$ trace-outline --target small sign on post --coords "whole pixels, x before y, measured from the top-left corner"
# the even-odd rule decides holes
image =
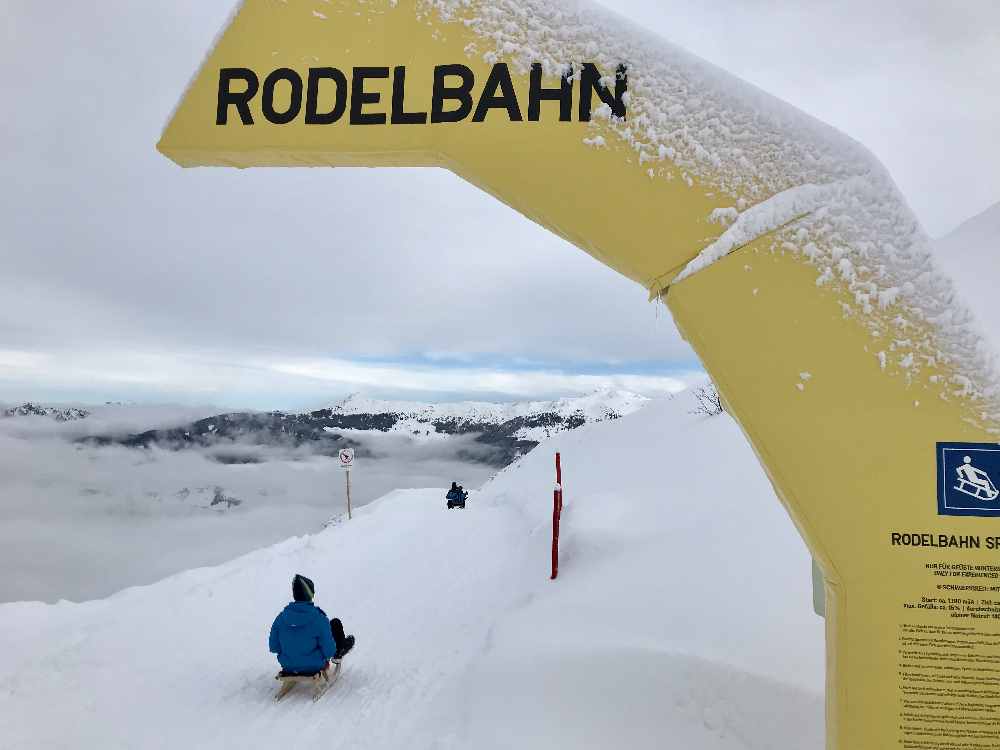
[[[353,448],[346,448],[339,451],[339,459],[341,468],[345,471],[346,481],[346,495],[349,521],[352,519],[351,492],[351,471],[354,465],[355,452]]]

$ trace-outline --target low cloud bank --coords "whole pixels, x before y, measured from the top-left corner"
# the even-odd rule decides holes
[[[80,445],[72,440],[112,430],[127,433],[142,429],[176,426],[212,412],[203,410],[157,410],[122,408],[77,422],[59,424],[40,418],[0,420],[0,570],[0,601],[68,599],[78,601],[106,596],[128,586],[143,585],[188,568],[216,564],[279,540],[319,530],[325,521],[345,511],[345,479],[335,460],[302,447],[292,450],[279,446],[231,445],[180,451]],[[352,476],[352,501],[359,507],[397,488],[446,487],[453,479],[472,489],[479,486],[496,470],[488,464],[490,447],[477,444],[471,436],[419,442],[400,435],[358,433],[350,436],[361,443],[358,464]]]

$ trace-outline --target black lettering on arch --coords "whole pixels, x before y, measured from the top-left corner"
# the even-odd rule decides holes
[[[616,71],[615,80],[615,89],[613,93],[601,84],[602,74],[593,63],[584,63],[581,72],[581,88],[579,110],[579,118],[581,122],[591,122],[593,94],[597,93],[600,100],[611,108],[613,116],[625,120],[627,115],[625,99],[625,95],[628,90],[628,77],[626,65],[619,65]]]
[[[475,81],[474,73],[469,67],[459,64],[437,65],[434,70],[432,97],[431,123],[451,123],[463,121],[473,111],[473,100],[471,94]],[[448,100],[457,100],[459,104],[458,108],[446,111],[443,104]],[[446,86],[446,80],[448,76],[460,78],[461,82],[458,86]]]
[[[509,70],[507,65],[503,63],[497,63],[493,67],[485,85],[473,118],[473,122],[483,122],[491,109],[505,109],[511,122],[521,122],[523,118]]]
[[[558,101],[560,106],[559,122],[570,122],[572,118],[573,92],[573,72],[571,66],[567,68],[560,77],[560,88],[543,88],[543,66],[539,63],[532,63],[530,71],[530,78],[528,120],[534,122],[540,121],[541,101]]]
[[[427,122],[428,116],[426,112],[405,112],[405,83],[406,71],[405,66],[397,66],[394,70],[393,79],[391,124],[423,124]]]
[[[381,99],[381,94],[377,92],[368,92],[364,90],[365,81],[369,79],[389,79],[389,67],[355,67],[353,72],[350,119],[350,125],[364,125],[385,124],[387,120],[385,112],[377,113],[365,113],[362,108],[367,104],[377,104]]]
[[[255,72],[247,68],[224,68],[220,70],[217,104],[217,125],[226,125],[228,121],[228,111],[230,106],[235,106],[240,116],[243,125],[253,125],[254,123],[249,104],[259,91],[259,80]],[[246,89],[241,92],[232,92],[231,87],[232,83],[240,79],[246,83]]]
[[[310,68],[307,87],[305,125],[329,125],[338,122],[346,111],[347,99],[347,80],[343,72],[336,68]],[[336,92],[332,109],[327,112],[319,113],[319,103],[320,83],[324,80],[332,81],[336,87]]]
[[[262,111],[266,119],[273,124],[282,125],[289,123],[295,119],[301,110],[303,94],[303,82],[301,76],[294,70],[287,68],[279,68],[268,75],[264,82],[262,94]],[[287,82],[291,88],[288,108],[283,112],[278,112],[275,108],[275,92],[277,84],[282,81]]]

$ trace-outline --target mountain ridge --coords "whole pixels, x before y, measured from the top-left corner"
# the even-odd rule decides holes
[[[58,422],[65,422],[81,420],[90,416],[90,412],[86,409],[74,407],[65,408],[40,406],[32,402],[26,402],[18,406],[7,408],[0,412],[0,418],[35,417],[48,417]]]
[[[157,447],[178,450],[190,447],[212,447],[229,444],[275,444],[298,448],[308,443],[316,453],[333,455],[343,447],[353,447],[364,455],[365,448],[360,439],[364,433],[395,433],[417,441],[441,439],[451,436],[471,436],[476,443],[491,449],[479,457],[485,462],[498,467],[506,466],[551,436],[588,424],[616,419],[644,408],[651,399],[626,391],[606,389],[583,396],[552,400],[501,404],[485,402],[460,402],[442,404],[377,400],[354,394],[334,403],[331,407],[302,413],[273,412],[238,412],[222,413],[168,429],[154,429],[122,436],[100,435],[81,438],[80,442],[99,445],[120,445],[136,448]],[[244,455],[227,457],[219,454],[217,460],[239,462],[250,460]]]

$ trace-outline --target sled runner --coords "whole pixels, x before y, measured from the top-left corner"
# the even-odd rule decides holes
[[[287,695],[299,684],[312,686],[313,692],[313,702],[317,701],[329,690],[339,677],[342,667],[342,660],[333,660],[325,669],[313,675],[287,674],[283,671],[279,672],[275,678],[281,683],[277,693],[274,698],[275,702],[281,701]]]
[[[963,479],[959,479],[959,484],[954,489],[981,500],[995,500],[1000,494],[992,483],[988,486],[973,483]]]
[[[994,501],[1000,494],[992,480],[987,473],[971,465],[971,459],[966,456],[964,465],[956,469],[958,476],[958,484],[953,489],[981,500]]]

